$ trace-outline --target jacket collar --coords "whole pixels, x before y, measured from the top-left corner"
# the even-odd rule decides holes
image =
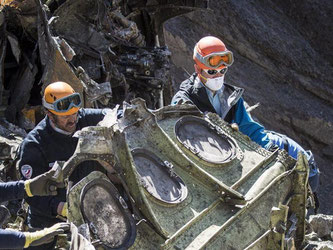
[[[239,99],[242,95],[244,91],[244,89],[239,87],[234,86],[226,83],[224,83],[224,87],[225,85],[223,92],[225,92],[225,90],[232,99],[232,103],[235,104]],[[197,92],[197,94],[199,89],[201,93],[201,89],[205,90],[206,93],[206,88],[201,82],[196,72],[190,77],[190,79],[193,83],[193,92]],[[207,93],[206,94],[207,96]]]
[[[241,97],[244,91],[244,89],[225,83],[224,84],[224,89],[222,93],[219,93],[219,98],[222,105],[223,113],[222,118],[224,119],[227,114],[232,107],[236,104]],[[196,73],[195,73],[191,76],[190,80],[193,82],[193,86],[192,93],[198,96],[198,101],[202,103],[203,105],[207,107],[207,111],[211,112],[215,112],[215,110],[212,104],[210,103],[206,88],[201,82]]]

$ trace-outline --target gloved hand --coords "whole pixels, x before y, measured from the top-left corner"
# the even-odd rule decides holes
[[[28,196],[31,197],[36,195],[39,196],[43,196],[56,195],[57,193],[57,188],[64,188],[65,186],[63,178],[62,168],[56,161],[55,163],[51,170],[41,175],[37,176],[32,179],[26,180],[25,183],[25,189]]]
[[[237,123],[234,123],[230,124],[230,126],[233,130],[238,132],[239,131],[239,127]]]
[[[69,230],[70,226],[68,223],[58,223],[49,228],[46,228],[42,230],[34,232],[22,232],[25,236],[25,243],[24,248],[26,248],[30,246],[36,246],[44,244],[50,242],[54,237],[55,236],[64,233],[64,232]]]
[[[57,213],[63,217],[66,217],[67,219],[68,213],[68,207],[67,202],[60,202],[57,209]]]

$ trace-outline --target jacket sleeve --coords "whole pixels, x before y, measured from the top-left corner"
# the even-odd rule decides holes
[[[193,79],[191,77],[180,84],[180,88],[178,92],[174,95],[171,101],[171,105],[185,104],[186,103],[191,104],[195,105],[194,104],[190,96],[191,87],[193,83]]]
[[[23,233],[18,231],[0,229],[0,249],[23,249],[23,248],[25,244],[25,237]]]
[[[14,182],[0,183],[0,202],[3,202],[13,200],[23,199],[25,196],[24,181],[16,181],[18,182]]]
[[[103,119],[106,114],[108,109],[94,109],[84,108],[86,109],[82,109],[81,119],[83,118],[84,120],[81,125],[83,126],[81,127],[90,126],[95,126]]]
[[[189,96],[188,92],[185,90],[180,89],[173,97],[171,103],[171,105],[178,105],[187,103],[188,104],[192,104],[194,105],[192,101]]]
[[[242,98],[240,98],[236,105],[236,113],[234,118],[232,122],[234,122],[238,124],[239,128],[240,131],[244,134],[248,136],[255,142],[261,146],[265,148],[268,148],[271,144],[271,143],[265,131],[264,127],[260,124],[254,121],[247,111],[244,105],[244,102]]]
[[[38,147],[36,143],[32,142],[26,143],[24,141],[20,149],[20,158],[18,162],[18,167],[21,173],[24,180],[29,179],[44,173],[48,171],[49,169],[48,163],[44,156]],[[30,206],[37,210],[41,213],[45,215],[52,216],[57,216],[57,209],[58,205],[61,200],[59,196],[61,192],[58,192],[58,196],[44,196],[46,197],[37,196],[26,198],[26,200]]]

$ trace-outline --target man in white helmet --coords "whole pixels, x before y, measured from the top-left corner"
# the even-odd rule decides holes
[[[219,39],[213,36],[206,36],[199,40],[195,46],[193,56],[195,72],[190,78],[181,83],[180,90],[176,93],[171,102],[172,105],[187,103],[195,104],[200,111],[217,113],[222,118],[229,123],[234,123],[238,125],[239,130],[261,146],[267,149],[272,149],[272,147],[278,147],[287,151],[289,155],[296,159],[299,151],[307,156],[310,167],[309,181],[313,191],[316,192],[319,184],[319,171],[313,158],[311,151],[306,151],[297,143],[284,135],[279,134],[272,131],[267,132],[262,125],[254,121],[246,110],[242,96],[244,89],[233,86],[225,83],[224,77],[228,69],[233,63],[234,60],[232,52],[228,50],[223,42]]]

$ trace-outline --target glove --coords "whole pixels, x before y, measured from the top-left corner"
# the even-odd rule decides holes
[[[60,202],[57,209],[57,213],[62,216],[67,218],[68,214],[68,207],[67,202]]]
[[[68,207],[67,202],[66,202],[63,207],[61,211],[61,216],[66,217],[67,219],[68,213]]]
[[[34,177],[36,178],[30,179],[25,181],[25,189],[28,196],[31,197],[35,195],[42,196],[56,195],[57,193],[57,188],[64,188],[65,186],[63,178],[62,168],[56,161],[55,163],[51,170],[41,175]]]
[[[69,230],[70,226],[68,223],[58,223],[49,228],[46,228],[42,230],[34,232],[22,232],[25,236],[25,243],[24,248],[26,248],[30,246],[36,246],[44,244],[49,242],[57,235],[64,233],[64,232]]]
[[[239,127],[237,123],[233,123],[229,125],[231,126],[230,127],[234,130],[232,131],[237,131],[238,132],[239,131]]]

